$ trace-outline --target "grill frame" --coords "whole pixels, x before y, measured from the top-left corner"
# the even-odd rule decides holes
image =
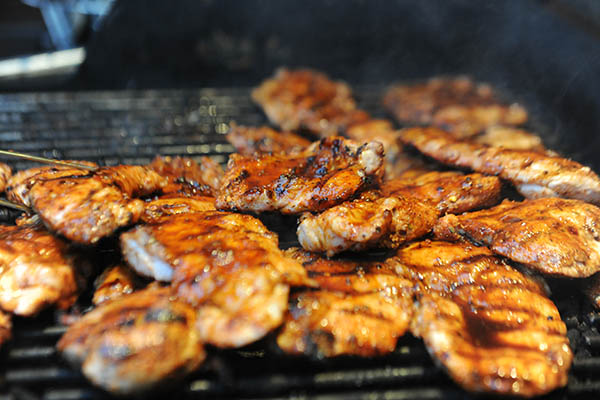
[[[226,124],[234,119],[238,124],[257,125],[266,123],[265,116],[250,102],[250,88],[220,88],[215,89],[78,92],[39,93],[0,95],[0,147],[42,156],[66,159],[84,159],[108,165],[149,162],[156,154],[189,156],[196,158],[207,155],[224,164],[233,148],[225,141]],[[165,387],[149,397],[160,398],[172,389],[182,398],[238,398],[393,399],[482,398],[460,390],[433,362],[420,341],[408,335],[401,339],[395,353],[389,356],[370,359],[343,357],[331,360],[317,360],[285,356],[275,348],[272,336],[241,350],[221,351],[209,350],[209,359],[202,368],[181,384]],[[55,352],[54,345],[66,328],[56,323],[55,313],[49,309],[33,320],[15,318],[13,340],[0,349],[0,398],[63,399],[100,399],[113,397],[87,383],[80,373],[66,365]],[[572,281],[565,288],[564,281],[554,280],[549,283],[567,326],[575,357],[568,387],[544,397],[550,399],[574,399],[600,394],[600,314],[592,311]],[[384,87],[363,86],[356,89],[360,106],[376,116],[383,116],[379,102]],[[282,230],[291,220],[269,215],[268,225],[281,233],[282,248],[294,244],[294,235]],[[545,131],[541,122],[545,115],[535,115],[530,125],[539,131],[549,146],[556,142],[555,131]],[[39,164],[0,157],[16,169],[28,168]]]

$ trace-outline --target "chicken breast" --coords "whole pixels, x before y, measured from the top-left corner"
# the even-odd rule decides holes
[[[514,150],[488,146],[467,141],[456,140],[451,134],[435,128],[410,128],[402,131],[401,138],[406,144],[410,144],[425,154],[443,163],[457,167],[470,168],[481,173],[498,176],[513,183],[519,192],[527,198],[557,197],[578,199],[595,204],[600,205],[600,179],[591,169],[571,160],[555,156],[550,156],[531,151]]]
[[[37,226],[0,226],[0,307],[6,311],[22,316],[31,316],[51,305],[64,309],[72,305],[75,301],[79,293],[78,274],[74,258],[68,251],[66,243],[50,234],[45,228]]]
[[[546,153],[549,155],[556,155],[546,149],[540,137],[533,133],[525,130],[512,127],[500,126],[492,126],[487,128],[483,134],[479,135],[474,138],[475,142],[495,147],[501,147],[516,150],[527,150],[536,151],[542,153]]]
[[[280,132],[267,126],[253,127],[241,126],[231,123],[229,131],[227,135],[227,139],[234,147],[238,153],[246,156],[250,156],[256,153],[277,154],[289,154],[301,152],[312,143],[309,140],[289,131]]]
[[[144,211],[139,219],[146,223],[153,223],[175,215],[215,210],[215,198],[213,197],[187,195],[178,193],[169,193],[145,202],[144,207]]]
[[[412,197],[397,195],[383,197],[376,191],[364,192],[361,198],[343,203],[333,207],[317,215],[304,214],[297,229],[298,240],[304,249],[316,252],[324,252],[329,257],[346,250],[359,251],[375,247],[396,248],[401,244],[427,234],[432,228],[438,217],[438,211],[434,206],[425,204]]]
[[[314,143],[302,153],[287,156],[283,155],[265,155],[253,157],[240,156],[235,154],[231,156],[216,203],[217,209],[255,212],[276,211],[286,214],[297,214],[307,211],[321,211],[346,200],[363,190],[380,182],[384,173],[383,160],[383,148],[379,142],[370,142],[361,144],[339,137],[331,137]]]
[[[4,191],[8,184],[8,182],[12,175],[12,171],[10,167],[6,164],[2,163],[0,163],[0,192]]]
[[[80,365],[85,376],[96,385],[112,393],[123,395],[146,390],[168,380],[181,378],[198,368],[206,357],[203,345],[195,328],[196,320],[196,311],[186,303],[176,299],[170,288],[150,287],[103,304],[91,311],[70,327],[57,344],[57,348],[68,361],[76,365]]]
[[[434,78],[422,83],[398,85],[392,86],[385,95],[383,102],[385,108],[401,123],[411,125],[433,125],[449,131],[456,137],[469,137],[481,132],[488,127],[496,125],[520,125],[527,121],[528,116],[526,110],[518,104],[504,104],[499,101],[491,86],[473,82],[469,77],[456,77],[454,78]]]
[[[200,164],[191,158],[183,157],[158,156],[147,166],[162,177],[168,178],[169,184],[162,189],[163,193],[183,192],[191,195],[210,196],[214,197],[223,176],[223,170],[220,164],[213,160],[207,157],[201,157]]]
[[[506,264],[484,247],[477,248],[463,243],[426,241],[412,244],[400,250],[396,257],[396,271],[400,276],[409,277],[419,283],[415,315],[411,324],[411,332],[424,340],[429,352],[445,367],[452,379],[468,391],[527,397],[545,394],[566,384],[573,355],[570,349],[565,327],[555,306],[545,293],[543,285]]]
[[[505,201],[497,206],[486,210],[454,216],[449,215],[439,219],[433,231],[437,238],[449,240],[466,239],[488,246],[494,252],[545,274],[570,277],[586,277],[600,271],[600,208],[578,200],[548,198],[519,202]]]
[[[418,174],[413,177],[403,177],[385,181],[382,186],[382,191],[385,196],[401,196],[412,197],[437,208],[441,215],[448,213],[459,214],[470,210],[489,207],[499,202],[502,186],[499,178],[492,176],[487,176],[476,173],[472,174],[465,174],[453,171],[442,172],[438,171],[434,171]]]
[[[101,275],[97,277],[94,284],[95,288],[92,300],[92,304],[98,306],[103,303],[133,293],[136,288],[140,286],[138,279],[131,269],[123,265],[116,265],[106,269]]]

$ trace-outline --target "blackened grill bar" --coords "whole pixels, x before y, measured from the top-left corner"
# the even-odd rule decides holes
[[[146,163],[156,155],[210,156],[223,163],[233,150],[224,137],[230,121],[253,126],[265,124],[265,116],[250,102],[250,89],[205,89],[201,90],[183,90],[22,94],[0,96],[0,137],[2,147],[45,157],[88,160],[108,165]],[[176,389],[181,398],[320,398],[324,399],[381,398],[427,399],[481,398],[461,391],[431,359],[421,341],[408,336],[400,341],[394,353],[389,356],[371,359],[345,357],[329,360],[316,360],[286,356],[274,349],[271,337],[238,351],[212,352],[204,366]],[[91,386],[79,372],[68,367],[57,354],[54,345],[67,328],[56,324],[53,312],[46,312],[34,320],[15,319],[13,339],[0,350],[0,395],[38,399],[104,399],[112,396]],[[568,328],[568,335],[575,355],[568,386],[545,397],[549,399],[587,398],[600,395],[600,314],[593,311],[575,287],[560,288],[553,297]],[[381,115],[380,101],[384,87],[361,87],[355,92],[361,107],[375,115]],[[21,169],[40,164],[1,158],[14,168]],[[281,230],[284,225],[275,218],[269,222]],[[282,240],[282,247],[289,247],[288,240]],[[545,140],[544,131],[538,130]]]

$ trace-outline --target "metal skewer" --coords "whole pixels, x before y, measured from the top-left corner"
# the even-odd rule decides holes
[[[0,206],[4,206],[10,208],[30,214],[33,213],[31,209],[25,206],[18,204],[14,203],[4,199],[0,199]]]
[[[57,160],[43,157],[34,156],[26,154],[10,151],[0,150],[0,155],[5,155],[42,163],[64,166],[91,171],[97,171],[98,167],[81,164],[73,162]]]

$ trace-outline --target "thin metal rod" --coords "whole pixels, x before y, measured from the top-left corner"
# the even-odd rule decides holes
[[[18,204],[14,203],[4,199],[0,199],[0,206],[4,206],[10,208],[25,212],[26,213],[31,214],[32,210],[25,206]]]
[[[0,150],[0,155],[5,155],[42,163],[64,166],[91,171],[97,171],[98,167],[86,165],[78,163],[58,160],[35,156],[30,155],[11,151]]]

